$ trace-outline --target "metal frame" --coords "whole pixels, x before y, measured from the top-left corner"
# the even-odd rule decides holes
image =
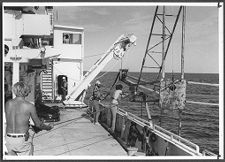
[[[137,86],[136,88],[137,90],[140,83],[143,71],[144,68],[148,68],[153,69],[158,68],[159,70],[158,74],[155,80],[159,80],[160,75],[161,73],[161,79],[164,79],[165,77],[165,62],[169,47],[170,47],[171,41],[179,19],[182,8],[185,8],[181,6],[180,6],[178,10],[177,15],[166,14],[165,6],[162,6],[162,13],[159,13],[159,6],[157,6],[155,10],[155,14],[154,15],[152,24],[148,40],[147,45],[143,59],[139,77],[137,82]],[[172,16],[176,17],[172,29],[169,29],[168,25],[167,27],[166,24],[166,17],[168,16]],[[162,34],[156,33],[154,33],[154,28],[157,22],[156,21],[157,19],[159,23],[162,24]],[[157,66],[149,66],[145,65],[146,60],[150,58]],[[156,38],[152,36],[157,36],[155,37],[161,36],[163,40],[154,44],[154,38]],[[157,61],[156,60],[154,54],[161,54],[162,56],[161,62]],[[162,45],[162,51],[153,51],[157,46]],[[165,42],[168,40],[168,43]],[[161,18],[159,17],[160,15],[161,17]]]

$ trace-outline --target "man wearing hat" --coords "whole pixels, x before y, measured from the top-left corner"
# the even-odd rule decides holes
[[[93,106],[95,112],[94,113],[94,124],[95,124],[99,125],[98,120],[100,114],[100,110],[99,103],[102,98],[102,96],[100,92],[100,87],[103,85],[99,82],[101,81],[96,81],[95,86],[93,90],[92,96],[91,98],[92,102],[92,106]]]

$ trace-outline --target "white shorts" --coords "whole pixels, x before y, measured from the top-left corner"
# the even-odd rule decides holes
[[[31,132],[30,134],[29,132],[29,136],[28,140],[25,141],[25,137],[8,137],[7,134],[5,138],[6,140],[6,145],[8,152],[9,155],[13,155],[24,156],[33,155],[33,135],[35,135]],[[12,135],[23,135],[21,134],[9,134]],[[30,130],[29,131],[30,133]]]

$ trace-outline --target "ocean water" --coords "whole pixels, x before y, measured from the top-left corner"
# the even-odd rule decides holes
[[[181,116],[182,122],[181,136],[187,139],[200,146],[200,151],[206,149],[214,153],[219,154],[219,106],[211,106],[192,104],[186,104],[185,108],[182,112]],[[186,100],[202,102],[219,103],[219,87],[208,86],[187,84],[186,95],[187,95]],[[166,129],[176,134],[178,130],[178,125],[179,117],[177,111],[167,110],[162,115],[162,121],[161,126]],[[120,108],[121,108],[136,115],[145,119],[147,118],[147,114],[144,106],[139,103],[129,102],[128,98],[121,101]],[[102,89],[103,93],[109,91],[112,93],[115,89],[110,89],[115,80],[118,73],[116,72],[109,72],[105,73],[101,72],[91,84],[92,86],[97,79],[105,86]],[[185,74],[185,79],[188,81],[192,81],[210,83],[219,83],[219,74]],[[152,118],[154,123],[159,125],[159,121],[161,112],[157,104],[152,104],[154,105],[149,105]],[[156,79],[156,74],[152,73],[143,73],[142,78],[149,81]],[[90,96],[92,94],[90,93],[93,87],[90,87],[85,99],[87,103]],[[123,84],[125,93],[129,91],[129,87],[121,82],[117,82]],[[129,71],[128,75],[135,76],[137,77],[140,73],[130,72]],[[110,97],[105,98],[105,102],[110,102]],[[166,74],[166,78],[172,78],[171,74]],[[174,74],[175,79],[180,77],[179,74]]]

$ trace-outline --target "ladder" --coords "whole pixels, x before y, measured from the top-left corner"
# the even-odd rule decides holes
[[[49,60],[47,67],[48,68],[44,71],[42,71],[41,76],[41,83],[42,99],[44,101],[51,101],[54,99],[54,95],[53,92],[54,94],[53,88],[54,90],[53,80],[52,73],[53,75],[52,69],[53,71],[52,66],[52,60]]]

